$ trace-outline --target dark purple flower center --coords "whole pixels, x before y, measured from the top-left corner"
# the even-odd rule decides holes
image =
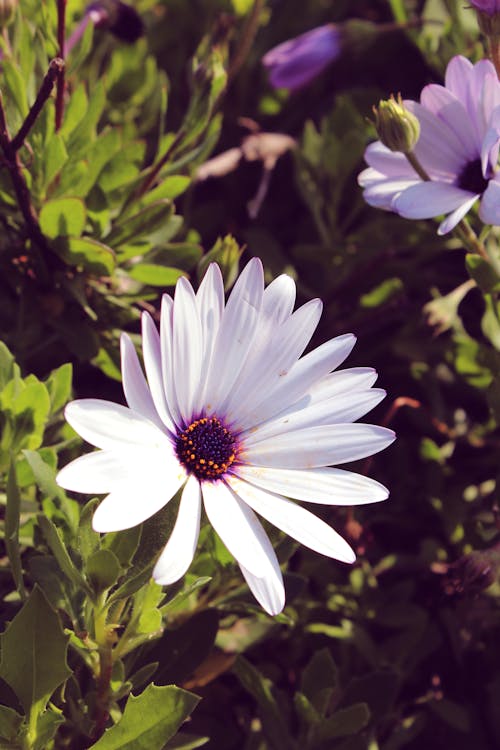
[[[484,178],[480,158],[467,163],[460,174],[458,181],[458,187],[473,193],[482,194],[486,189],[488,185],[488,180]]]
[[[238,445],[236,440],[229,430],[215,417],[201,418],[193,422],[183,431],[178,434],[176,439],[175,448],[178,459],[188,472],[195,475],[199,480],[214,480],[222,476],[235,460],[238,450]]]

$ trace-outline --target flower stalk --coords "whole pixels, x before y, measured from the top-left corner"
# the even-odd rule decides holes
[[[65,56],[65,38],[66,10],[67,0],[57,0],[57,37],[59,49],[58,57],[64,62]],[[56,101],[55,112],[55,130],[59,131],[62,125],[64,115],[65,79],[65,71],[63,66],[59,74],[57,81]]]

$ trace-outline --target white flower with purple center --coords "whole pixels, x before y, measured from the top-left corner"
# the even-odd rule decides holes
[[[420,102],[404,100],[404,106],[418,118],[420,125],[420,137],[413,153],[429,179],[425,180],[419,176],[403,154],[392,152],[378,141],[368,146],[364,156],[369,166],[359,176],[359,183],[364,189],[364,199],[372,206],[398,213],[402,217],[413,219],[425,219],[445,214],[446,218],[440,223],[438,234],[446,234],[459,223],[477,201],[479,201],[479,216],[485,224],[500,225],[500,174],[497,169],[500,138],[500,83],[492,63],[484,59],[473,65],[463,57],[457,55],[447,66],[445,86],[430,84],[423,89]]]
[[[254,259],[246,265],[225,305],[222,276],[217,265],[211,264],[196,294],[185,277],[178,281],[174,298],[163,295],[160,334],[147,312],[142,319],[143,355],[147,381],[129,336],[121,335],[123,387],[128,407],[97,399],[76,400],[66,407],[66,418],[77,432],[100,450],[80,457],[61,470],[56,481],[64,488],[83,493],[109,493],[94,513],[93,528],[100,532],[120,531],[141,523],[159,511],[182,488],[177,520],[170,537],[154,568],[153,577],[159,584],[170,584],[181,578],[190,567],[197,545],[203,503],[207,518],[236,561],[256,599],[271,615],[281,611],[285,601],[283,579],[276,555],[256,513],[314,551],[351,564],[355,558],[353,550],[337,532],[296,501],[330,505],[354,505],[384,500],[389,493],[380,483],[361,475],[331,466],[367,457],[387,447],[395,439],[391,429],[355,422],[382,400],[386,392],[372,387],[377,377],[374,369],[359,367],[333,372],[349,354],[356,340],[353,335],[338,336],[302,356],[320,319],[322,304],[317,298],[294,311],[296,289],[292,279],[283,274],[265,288],[261,261]]]

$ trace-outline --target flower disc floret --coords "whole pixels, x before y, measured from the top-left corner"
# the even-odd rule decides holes
[[[217,479],[223,475],[235,460],[237,453],[237,442],[229,430],[215,417],[208,418],[204,417],[193,422],[183,431],[177,437],[175,445],[176,454],[181,464],[186,468],[187,472],[195,475],[200,481]]]

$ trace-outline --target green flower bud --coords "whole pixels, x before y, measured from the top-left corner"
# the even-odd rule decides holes
[[[18,0],[0,0],[0,28],[4,27],[11,23],[14,18],[15,14],[18,4]]]
[[[374,124],[380,139],[383,144],[392,151],[406,153],[410,153],[414,148],[420,136],[420,124],[416,116],[406,109],[399,94],[397,101],[393,96],[388,100],[380,100],[378,107],[373,107],[375,118]]]

